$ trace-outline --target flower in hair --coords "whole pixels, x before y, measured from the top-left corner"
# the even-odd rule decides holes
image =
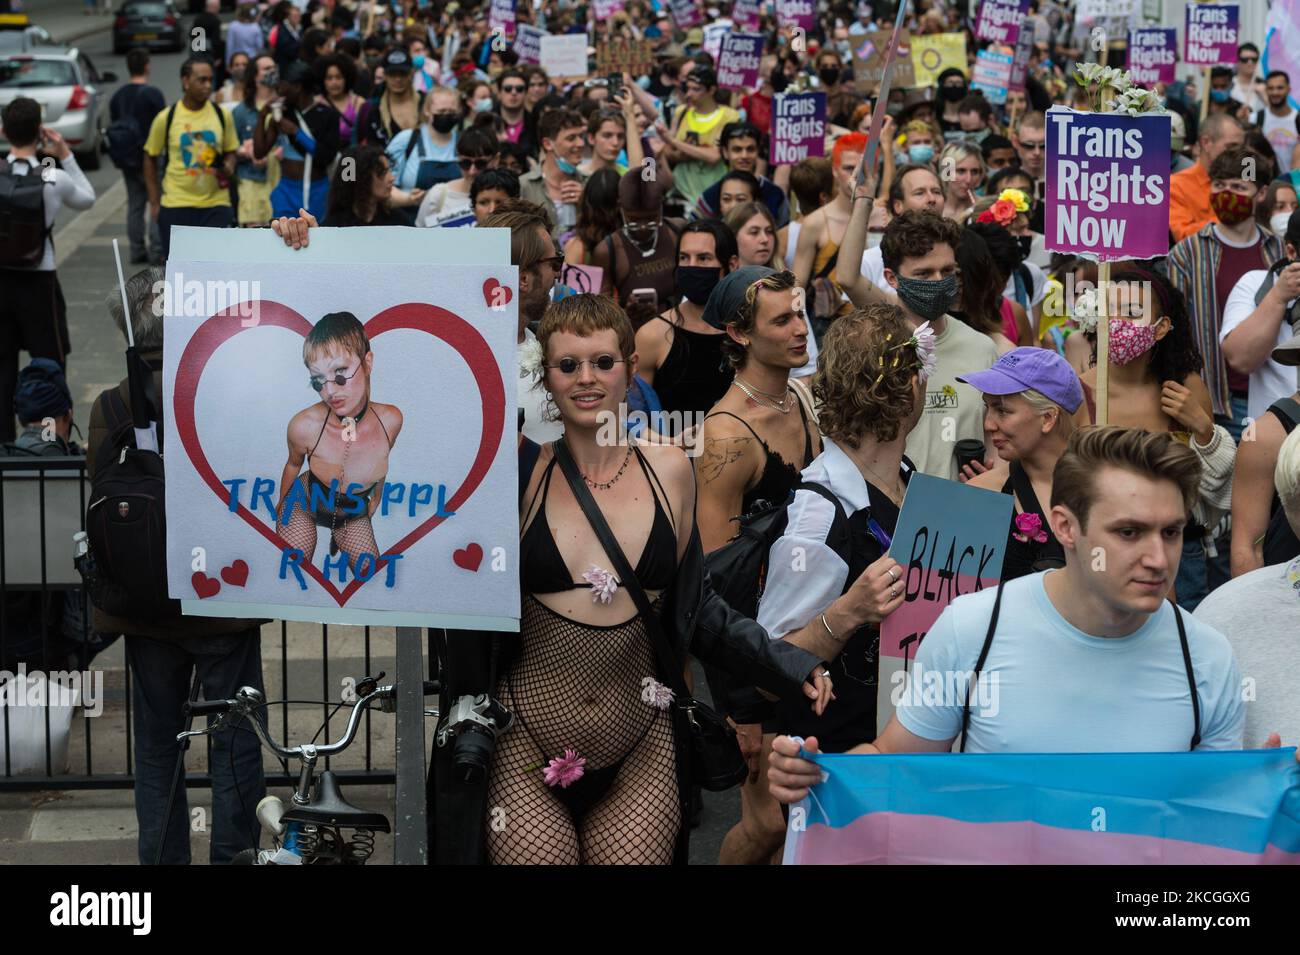
[[[647,676],[642,679],[642,690],[641,697],[643,701],[661,710],[667,710],[675,697],[672,689],[661,683],[651,676]]]
[[[937,358],[936,353],[937,347],[935,334],[930,327],[930,323],[926,321],[915,330],[909,342],[915,349],[917,358],[920,364],[919,368],[921,381],[925,381],[932,377],[937,371]]]
[[[1009,188],[1002,190],[998,197],[999,202],[1003,201],[1007,201],[1013,204],[1016,213],[1028,213],[1030,209],[1028,198],[1022,190],[1013,188]]]
[[[977,217],[977,223],[993,223],[1005,228],[1010,226],[1017,215],[1017,211],[1013,202],[1005,199],[999,199]]]
[[[545,782],[548,786],[566,788],[584,775],[586,759],[579,756],[575,750],[566,749],[562,757],[552,758],[542,770]]]
[[[1042,524],[1041,518],[1037,514],[1027,513],[1020,513],[1015,516],[1015,525],[1018,531],[1012,535],[1019,541],[1025,542],[1032,540],[1037,543],[1047,543],[1048,535]]]
[[[593,595],[593,602],[608,604],[619,585],[613,573],[602,568],[592,565],[590,569],[583,574],[583,579],[591,585],[591,591]]]
[[[519,370],[519,375],[521,379],[532,377],[536,379],[540,378],[544,359],[542,346],[535,338],[529,337],[519,348],[518,354]]]

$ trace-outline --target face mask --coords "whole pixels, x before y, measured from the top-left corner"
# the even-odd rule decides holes
[[[230,69],[230,78],[237,84],[242,83],[245,73],[245,69],[243,68]]]
[[[555,155],[555,161],[557,166],[562,173],[566,175],[575,175],[578,171],[577,166],[565,160],[557,155]]]
[[[833,68],[826,68],[818,70],[818,75],[823,85],[828,86],[837,84],[840,76],[840,70]]]
[[[432,123],[433,129],[441,134],[446,134],[452,131],[456,127],[459,122],[459,117],[455,115],[448,115],[442,114],[433,116]]]
[[[901,303],[914,314],[928,321],[933,321],[945,314],[955,301],[957,293],[957,278],[955,274],[939,280],[927,280],[915,279],[898,276],[897,294]]]
[[[962,86],[952,86],[944,85],[940,90],[942,97],[949,102],[958,102],[966,96],[966,88]]]
[[[1226,190],[1212,194],[1211,199],[1212,208],[1221,223],[1229,226],[1238,224],[1251,217],[1253,210],[1253,199]]]
[[[412,65],[415,70],[421,70],[425,62],[426,56],[422,55],[416,55],[412,57]]]
[[[1291,217],[1291,213],[1276,213],[1269,220],[1270,228],[1277,236],[1284,236]]]
[[[1155,343],[1155,328],[1150,325],[1138,325],[1131,321],[1112,318],[1109,322],[1109,332],[1108,353],[1110,362],[1117,365],[1125,365],[1145,354],[1152,349]]]
[[[1229,91],[1221,90],[1211,90],[1210,95],[1212,101],[1216,103],[1224,103],[1228,102],[1230,95]]]
[[[490,111],[493,107],[493,102],[490,98],[476,101],[473,105],[474,111],[478,113],[485,113]]]
[[[908,158],[911,163],[922,164],[930,162],[934,156],[934,147],[931,145],[918,145],[908,147]]]
[[[721,280],[720,269],[707,267],[677,266],[675,274],[675,287],[689,301],[698,305],[704,305],[708,300],[711,293]]]

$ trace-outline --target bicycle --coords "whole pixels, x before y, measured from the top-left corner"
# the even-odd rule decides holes
[[[354,806],[342,797],[335,774],[327,769],[316,775],[316,765],[321,758],[335,756],[346,750],[355,739],[363,712],[377,702],[381,712],[396,712],[396,684],[379,685],[384,673],[366,678],[356,684],[356,696],[344,735],[336,742],[302,744],[290,748],[277,744],[255,712],[270,705],[259,690],[245,686],[231,699],[188,703],[190,716],[217,716],[209,726],[177,734],[179,741],[249,724],[262,743],[287,766],[287,759],[301,762],[298,783],[287,808],[279,797],[268,795],[258,802],[254,816],[271,838],[275,849],[243,851],[236,856],[232,864],[271,865],[364,865],[374,851],[375,834],[392,832],[387,815]],[[435,695],[440,691],[438,681],[424,681],[424,696]],[[438,712],[426,710],[428,716]]]

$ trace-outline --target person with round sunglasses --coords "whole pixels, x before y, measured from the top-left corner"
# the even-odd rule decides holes
[[[471,196],[472,185],[477,176],[488,169],[496,167],[499,161],[499,141],[488,131],[479,127],[472,127],[461,133],[457,141],[457,161],[462,175],[454,180],[434,185],[423,197],[414,223],[418,227],[440,227],[450,225],[467,225],[474,220]]]
[[[370,385],[374,357],[362,324],[350,311],[326,314],[305,337],[302,356],[309,375],[309,383],[320,399],[293,416],[287,428],[288,458],[281,477],[276,529],[281,539],[304,554],[303,561],[312,561],[318,540],[318,528],[328,529],[331,556],[343,551],[349,569],[355,573],[361,555],[380,555],[371,520],[381,498],[390,452],[402,429],[403,415],[396,406],[370,401]]]

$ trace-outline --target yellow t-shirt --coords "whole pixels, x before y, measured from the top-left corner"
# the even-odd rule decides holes
[[[176,105],[169,140],[165,145],[163,141],[169,109],[162,110],[154,118],[145,145],[145,151],[156,158],[166,151],[168,158],[162,185],[161,205],[170,208],[212,208],[230,204],[229,190],[218,184],[214,168],[220,167],[224,153],[237,151],[239,144],[233,121],[227,116],[224,121],[219,108],[207,103],[198,112],[190,111],[182,101]]]

